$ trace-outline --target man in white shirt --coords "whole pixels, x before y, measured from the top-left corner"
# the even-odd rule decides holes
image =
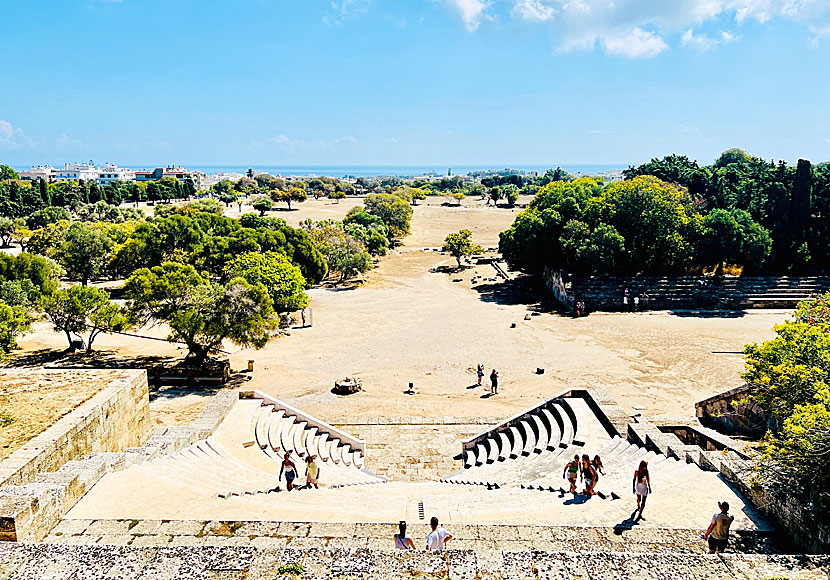
[[[426,550],[443,550],[446,542],[452,539],[452,537],[446,529],[438,527],[438,517],[432,517],[430,523],[432,531],[428,536]]]
[[[704,535],[704,539],[708,540],[710,554],[717,552],[723,552],[727,546],[728,542],[730,526],[734,519],[734,516],[728,514],[730,505],[726,501],[717,503],[721,511],[714,515],[710,524]]]

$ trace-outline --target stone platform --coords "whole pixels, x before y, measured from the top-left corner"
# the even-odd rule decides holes
[[[802,556],[598,553],[527,551],[493,551],[451,550],[444,552],[419,551],[402,553],[389,550],[350,549],[262,549],[247,547],[139,547],[2,544],[0,548],[0,577],[10,580],[54,580],[74,578],[89,580],[207,580],[296,580],[301,577],[319,580],[402,580],[406,579],[461,580],[616,580],[626,578],[641,580],[756,580],[778,578],[797,580],[827,580],[830,560],[827,556]],[[280,567],[297,564],[304,568],[301,576],[279,571]]]

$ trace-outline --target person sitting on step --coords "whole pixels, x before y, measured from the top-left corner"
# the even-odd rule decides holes
[[[403,520],[399,522],[399,533],[394,535],[395,541],[395,549],[402,550],[416,549],[412,539],[406,535],[407,523]]]

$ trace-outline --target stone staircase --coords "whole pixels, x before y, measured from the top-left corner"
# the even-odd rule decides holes
[[[830,290],[830,277],[825,276],[807,277],[745,277],[725,276],[717,280],[706,276],[706,285],[701,285],[701,277],[688,276],[669,277],[572,277],[566,285],[566,290],[569,296],[585,302],[588,310],[615,311],[623,310],[623,291],[628,288],[632,298],[647,292],[649,296],[648,310],[681,309],[735,309],[776,308],[791,309],[800,301]]]

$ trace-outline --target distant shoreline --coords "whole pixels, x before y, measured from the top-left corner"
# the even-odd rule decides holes
[[[461,175],[476,171],[500,171],[506,169],[514,169],[531,174],[535,172],[542,174],[547,170],[559,167],[573,174],[594,175],[620,171],[629,166],[624,164],[570,164],[530,165],[448,165],[444,166],[434,165],[263,165],[194,165],[182,164],[188,169],[209,174],[222,173],[244,173],[250,168],[259,173],[278,174],[288,176],[321,176],[341,178],[345,176],[362,177],[392,176],[401,177],[425,175],[431,173],[446,176],[451,169],[452,175]],[[118,164],[134,170],[150,169],[170,164],[122,164]],[[28,170],[31,166],[13,166],[18,171]]]

